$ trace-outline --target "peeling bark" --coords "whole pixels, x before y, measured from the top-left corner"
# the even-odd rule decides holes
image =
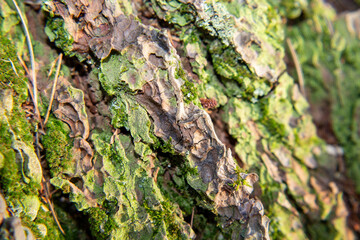
[[[337,176],[336,161],[327,152],[327,146],[316,136],[316,129],[308,112],[309,105],[292,78],[286,73],[284,38],[287,27],[284,19],[296,18],[309,7],[309,3],[293,1],[287,3],[268,0],[240,1],[171,0],[127,1],[54,0],[44,2],[43,7],[47,13],[46,33],[65,54],[85,62],[81,76],[74,67],[69,75],[61,77],[57,86],[52,113],[40,139],[43,146],[42,156],[36,158],[27,135],[12,130],[17,123],[12,113],[13,104],[9,102],[16,90],[1,87],[0,125],[6,139],[0,153],[0,171],[5,174],[0,179],[9,186],[5,193],[7,204],[17,214],[26,215],[21,221],[30,226],[36,238],[62,238],[46,219],[40,191],[40,177],[45,177],[60,192],[68,194],[77,211],[85,213],[93,236],[100,239],[271,239],[314,239],[331,238],[354,239],[354,234],[346,222],[350,211]],[[46,108],[51,86],[44,73],[40,73],[42,108]],[[320,17],[321,22],[332,13],[321,1],[312,0],[311,4],[326,11],[305,14],[307,19]],[[3,151],[12,167],[21,164],[12,179],[7,172],[10,166],[3,167]],[[1,12],[5,17],[13,14],[7,3],[0,3]],[[50,58],[38,60],[39,66],[51,65]],[[23,102],[14,97],[14,108],[16,112]],[[20,191],[11,183],[23,178]],[[331,41],[342,41],[335,34]],[[71,227],[65,231],[72,236]],[[65,227],[72,226],[66,219]],[[57,55],[53,49],[48,53]],[[11,157],[15,150],[17,158]]]

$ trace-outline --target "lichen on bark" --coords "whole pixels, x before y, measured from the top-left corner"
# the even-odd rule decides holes
[[[101,59],[100,80],[107,92],[115,97],[111,107],[113,114],[113,124],[125,128],[130,131],[135,146],[141,143],[153,145],[153,141],[149,134],[150,120],[147,115],[152,118],[153,135],[171,143],[176,153],[181,155],[184,161],[188,161],[190,166],[198,170],[193,173],[187,172],[186,182],[202,196],[211,210],[223,217],[223,223],[229,224],[234,221],[240,221],[244,223],[240,227],[245,231],[244,236],[262,235],[267,238],[268,221],[264,214],[264,210],[260,201],[249,198],[253,185],[258,179],[257,174],[235,174],[235,163],[230,152],[220,141],[217,137],[209,115],[191,102],[183,100],[190,92],[184,97],[182,86],[188,81],[187,76],[181,73],[182,66],[178,55],[167,37],[160,31],[141,24],[131,16],[126,16],[120,11],[108,15],[108,11],[118,10],[118,6],[113,3],[107,6],[103,5],[103,15],[110,19],[106,23],[102,22],[102,28],[108,28],[107,35],[93,35],[90,30],[88,36],[90,42],[98,42],[96,46],[89,45],[97,57]],[[58,3],[49,8],[63,18],[65,22],[70,22],[73,17],[69,12],[78,11],[75,7]],[[240,176],[248,183],[235,191],[230,185]],[[88,22],[94,31],[100,26],[89,18]],[[89,8],[84,15],[91,16],[93,9]],[[109,51],[118,51],[117,55]],[[171,235],[168,231],[164,236]],[[192,236],[185,234],[186,238]],[[264,227],[258,228],[257,224]]]
[[[48,18],[45,30],[50,40],[68,56],[77,56],[79,60],[86,61],[86,76],[61,76],[57,87],[51,116],[46,128],[47,134],[41,138],[51,175],[50,183],[69,197],[79,211],[86,213],[92,235],[99,239],[192,239],[196,237],[207,239],[265,239],[350,238],[354,235],[345,223],[348,212],[343,199],[344,195],[331,172],[326,172],[329,161],[324,142],[317,137],[316,129],[308,112],[309,105],[291,76],[286,73],[284,38],[286,27],[284,19],[296,18],[311,5],[302,1],[225,1],[181,0],[121,1],[56,0],[42,2]],[[29,222],[33,222],[43,214],[43,205],[36,195],[23,198],[24,212]],[[15,176],[23,176],[24,187],[31,187],[32,181],[39,182],[39,167],[34,167]],[[35,155],[29,153],[31,146],[26,147],[18,142],[12,145],[14,150],[24,153],[35,161]],[[45,109],[50,95],[47,87],[42,94],[43,104],[40,108]],[[310,2],[320,8],[324,3],[314,0]],[[316,16],[321,15],[315,10],[310,15]],[[207,106],[217,107],[212,113]],[[1,102],[10,102],[5,97]],[[0,154],[0,169],[3,161]]]

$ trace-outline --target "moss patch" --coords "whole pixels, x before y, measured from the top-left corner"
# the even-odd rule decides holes
[[[10,209],[14,212],[15,215],[21,217],[22,224],[30,228],[37,238],[61,239],[61,235],[58,229],[54,225],[54,221],[49,211],[44,211],[43,206],[38,195],[40,191],[40,184],[35,182],[30,178],[29,182],[27,176],[28,170],[24,168],[26,165],[26,151],[33,151],[33,140],[32,127],[30,123],[26,121],[25,113],[21,106],[27,98],[27,90],[26,79],[16,56],[16,51],[13,44],[0,32],[0,40],[2,47],[0,50],[0,72],[1,112],[0,125],[0,152],[3,157],[0,169],[0,188]],[[14,149],[16,145],[23,146],[23,148]],[[41,172],[40,165],[34,165],[39,168],[38,171]]]
[[[72,158],[72,152],[73,142],[71,138],[69,137],[70,131],[69,127],[61,121],[51,116],[48,121],[46,127],[46,134],[42,138],[42,142],[46,151],[46,159],[49,165],[52,177],[56,177],[60,175],[68,172],[72,172],[72,166],[70,165]]]

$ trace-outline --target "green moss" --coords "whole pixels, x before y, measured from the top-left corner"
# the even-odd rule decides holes
[[[86,210],[86,211],[89,217],[89,222],[91,231],[93,236],[97,239],[108,239],[112,231],[117,227],[118,227],[116,223],[112,217],[104,210],[100,208],[96,207],[97,208],[93,207]]]
[[[240,187],[241,186],[246,185],[244,186],[252,187],[247,181],[240,176],[240,173],[247,173],[247,171],[246,170],[242,170],[237,164],[235,171],[235,172],[237,176],[237,179],[230,185],[233,187],[238,191]]]
[[[296,239],[307,239],[306,234],[305,235],[306,230],[299,219],[293,216],[291,210],[284,207],[278,204],[283,203],[288,201],[281,198],[286,196],[282,194],[277,203],[273,203],[268,207],[267,216],[272,219],[272,223],[269,230],[270,231],[270,235],[272,239],[289,239],[287,238]]]
[[[7,198],[9,202],[15,201],[16,202],[20,199],[22,199],[24,195],[32,195],[38,191],[40,185],[33,184],[31,181],[29,185],[25,183],[24,184],[22,175],[21,166],[20,164],[16,162],[16,155],[15,151],[11,149],[11,146],[1,143],[0,151],[4,156],[4,167],[0,169],[0,187]]]
[[[360,60],[354,56],[359,55],[358,38],[350,33],[349,33],[345,19],[340,18],[335,21],[333,15],[333,9],[320,10],[321,4],[317,2],[305,22],[301,24],[296,28],[288,28],[288,34],[292,41],[300,58],[300,62],[304,73],[305,86],[309,91],[310,102],[317,107],[319,103],[330,104],[331,114],[330,114],[332,126],[337,139],[344,150],[346,163],[348,171],[348,176],[356,182],[360,181],[359,173],[360,171],[360,136],[357,127],[360,121],[360,117],[358,116],[360,87],[358,79],[360,64]],[[329,24],[332,25],[333,32],[329,32]],[[357,192],[360,192],[360,187],[356,184]]]
[[[181,90],[183,94],[184,102],[187,103],[194,102],[195,104],[198,97],[197,91],[195,83],[192,82],[187,79],[185,71],[180,67],[181,68],[177,68],[175,72],[175,78],[178,79],[182,79],[184,82],[181,88]]]
[[[156,14],[160,15],[165,19],[176,27],[176,28],[183,27],[190,24],[190,23],[194,22],[195,18],[196,17],[192,14],[192,10],[190,6],[186,4],[182,4],[181,2],[176,0],[171,0],[173,1],[168,1],[165,6],[162,1],[151,1],[152,3],[152,7],[156,13]]]
[[[162,193],[166,199],[171,199],[171,202],[178,204],[183,213],[184,217],[190,217],[194,208],[205,212],[214,210],[210,203],[205,200],[209,198],[204,195],[208,185],[203,184],[198,172],[197,168],[190,166],[189,160],[184,156],[176,154],[171,146],[166,147],[167,144],[162,144],[157,150],[158,156],[160,156],[160,169],[158,173],[157,181]],[[205,227],[203,228],[198,225],[194,225],[194,228],[201,234],[205,231],[204,228],[207,227],[212,229],[212,231],[218,231],[219,229],[215,230],[217,225],[208,221],[210,220],[206,220],[200,223]],[[171,180],[167,179],[164,175],[168,170],[171,175]],[[196,216],[201,215],[198,212]]]
[[[113,101],[110,107],[110,111],[112,116],[112,125],[117,128],[125,127],[128,131],[129,130],[135,142],[143,141],[146,143],[152,143],[153,140],[150,135],[150,130],[151,122],[149,117],[145,109],[139,104],[135,100],[132,95],[120,90],[117,93],[117,97]]]
[[[282,187],[279,183],[275,182],[273,178],[270,175],[268,171],[265,166],[262,164],[257,168],[261,169],[257,172],[259,172],[259,184],[262,190],[262,194],[261,198],[263,203],[266,207],[271,207],[272,203],[273,203],[277,201],[279,192],[282,192]]]
[[[172,138],[170,136],[169,138],[166,142],[163,140],[159,138],[157,138],[157,141],[152,145],[153,149],[158,150],[158,149],[165,153],[169,153],[175,155],[175,150],[171,143],[172,142]]]
[[[267,216],[271,219],[272,219],[272,224],[270,225],[269,234],[272,240],[273,239],[286,239],[286,238],[285,234],[280,230],[282,230],[282,226],[276,221],[273,220],[276,218],[276,215],[274,216],[268,213],[267,212]]]
[[[329,226],[320,222],[314,222],[310,225],[308,225],[308,230],[310,233],[314,238],[315,239],[337,239],[336,237],[336,233],[335,229],[331,226]]]
[[[54,204],[54,207],[59,221],[65,233],[65,236],[61,235],[60,237],[59,235],[59,239],[75,240],[83,240],[88,239],[88,236],[87,236],[85,231],[79,226],[79,222],[76,222],[73,215],[72,217],[73,211],[71,214],[65,207],[65,209],[58,205]],[[54,228],[58,228],[54,221],[53,226]],[[78,214],[80,213],[76,213],[74,214]],[[54,238],[52,239],[56,239],[58,238]]]
[[[158,230],[160,228],[162,224],[165,224],[166,228],[167,236],[171,239],[182,239],[180,230],[179,225],[176,221],[175,214],[175,209],[173,205],[167,200],[161,202],[161,206],[160,209],[156,210],[154,206],[149,207],[145,201],[144,206],[144,207],[149,215],[155,226]]]
[[[254,78],[254,74],[250,70],[246,64],[236,52],[233,48],[225,46],[219,41],[215,40],[210,43],[209,51],[211,55],[213,64],[215,69],[216,73],[227,79],[238,81],[240,84],[242,81],[245,77]],[[254,80],[256,80],[256,76],[255,78]]]
[[[46,126],[46,134],[42,138],[42,142],[46,152],[46,159],[49,165],[52,178],[68,172],[72,170],[72,168],[70,164],[72,160],[72,139],[69,137],[70,131],[69,127],[63,122],[57,119],[52,116],[50,116]]]
[[[278,122],[269,116],[264,116],[260,121],[267,129],[269,131],[270,135],[280,140],[283,139],[286,135],[285,126],[282,124]]]
[[[216,224],[216,220],[214,218],[211,222],[209,215],[199,214],[201,213],[197,212],[194,214],[193,223],[193,228],[198,231],[195,232],[200,233],[199,235],[202,235],[202,239],[207,239],[211,240],[220,239],[224,236],[221,233],[221,228],[220,226]]]
[[[93,134],[92,138],[96,149],[102,158],[104,172],[108,175],[104,182],[103,190],[106,199],[101,209],[106,209],[107,216],[112,215],[118,227],[108,232],[112,237],[119,238],[134,238],[147,239],[155,236],[160,237],[180,236],[183,231],[183,220],[178,217],[174,212],[171,212],[172,221],[167,226],[165,222],[159,223],[155,217],[152,223],[143,204],[145,203],[150,206],[156,206],[154,210],[169,209],[166,213],[173,211],[178,211],[176,206],[163,206],[164,202],[164,196],[153,179],[148,176],[151,164],[159,165],[158,160],[153,158],[154,154],[148,145],[141,142],[136,142],[133,144],[130,137],[122,134],[116,137],[113,144],[109,144],[111,134],[107,133]],[[104,218],[105,214],[94,209],[95,218]],[[94,222],[90,225],[98,224],[102,221],[98,223]],[[94,228],[99,230],[99,227]],[[103,225],[100,229],[105,227]],[[156,212],[151,213],[156,214]]]
[[[20,21],[20,18],[12,1],[10,0],[4,0],[0,6],[0,26],[2,34],[6,35],[12,42],[17,52],[21,57],[23,54],[27,54],[27,48],[24,34],[22,25]],[[18,2],[18,5],[22,13],[26,12],[25,8],[25,4],[22,4],[22,2]],[[27,21],[25,17],[25,22],[27,25]]]
[[[26,116],[21,106],[28,96],[27,91],[26,79],[21,66],[17,59],[16,51],[12,43],[0,33],[0,40],[2,47],[0,50],[0,90],[2,97],[6,97],[6,94],[10,94],[12,101],[12,107],[10,112],[6,112],[0,119],[0,153],[4,157],[2,167],[0,167],[0,188],[6,199],[8,206],[16,215],[21,217],[22,224],[29,227],[36,237],[42,239],[62,239],[62,236],[54,222],[50,211],[44,211],[45,208],[42,202],[39,209],[39,199],[38,194],[41,186],[33,181],[25,184],[23,175],[25,170],[23,164],[18,159],[18,152],[14,150],[14,141],[16,140],[31,150],[33,143],[32,125],[26,121]],[[45,227],[47,232],[46,236],[39,230]]]
[[[195,101],[198,97],[198,96],[195,84],[194,83],[187,80],[185,80],[184,84],[183,84],[181,89],[184,97],[184,101],[185,103],[189,103]]]
[[[47,208],[47,206],[43,205],[42,205],[38,213],[37,218],[33,221],[29,221],[31,220],[27,217],[23,218],[22,220],[22,224],[27,227],[29,227],[34,234],[34,236],[38,239],[50,240],[55,239],[63,240],[65,238],[60,231],[53,218],[52,214]],[[46,235],[44,236],[39,225],[45,225],[46,227]],[[66,229],[66,224],[67,222],[62,221],[63,219],[58,216],[63,228]],[[72,234],[68,235],[66,239],[78,239],[76,238],[72,238]],[[68,233],[68,231],[65,232]]]
[[[309,2],[311,1],[295,0],[269,0],[268,2],[276,9],[277,9],[280,15],[289,19],[295,19],[300,17],[302,13],[307,12],[311,9],[309,5],[310,4]]]
[[[10,89],[16,94],[15,103],[20,103],[24,102],[28,95],[27,90],[27,80],[24,75],[23,69],[17,58],[16,51],[13,44],[8,38],[4,36],[0,30],[0,45],[3,46],[0,50],[0,58],[1,56],[0,64],[0,68],[1,72],[0,77],[0,89]],[[14,104],[15,107],[18,104]]]
[[[48,18],[45,29],[45,32],[49,38],[51,42],[54,42],[57,47],[62,49],[66,55],[70,56],[74,56],[75,54],[72,50],[73,46],[72,45],[74,41],[71,36],[66,29],[64,20],[61,18]]]
[[[198,96],[207,97],[208,87],[212,89],[211,95],[223,100],[224,120],[228,125],[229,133],[237,140],[236,151],[240,157],[249,167],[260,175],[260,184],[265,204],[280,207],[272,209],[272,217],[278,221],[274,226],[274,236],[288,238],[295,236],[299,239],[306,238],[301,222],[302,214],[293,214],[300,211],[292,207],[297,206],[304,210],[309,210],[301,197],[287,185],[291,181],[308,193],[315,191],[306,183],[302,183],[289,166],[284,166],[272,148],[280,149],[291,165],[304,160],[319,143],[309,116],[305,114],[306,104],[295,105],[296,101],[292,97],[294,81],[284,73],[281,78],[268,80],[258,77],[253,68],[257,64],[268,68],[278,76],[283,69],[283,61],[273,61],[284,57],[283,36],[284,26],[281,22],[277,11],[264,0],[240,3],[235,1],[205,2],[199,14],[191,3],[185,4],[179,1],[153,1],[152,6],[160,18],[176,26],[187,26],[193,23],[193,27],[184,28],[181,38],[185,43],[187,54],[194,53],[189,59],[194,71],[203,82],[199,84],[186,80],[186,75],[182,69],[175,70],[175,77],[184,81],[182,88],[185,102],[197,101]],[[131,135],[105,133],[93,134],[92,139],[97,152],[95,159],[101,163],[101,172],[105,175],[102,190],[107,200],[115,199],[113,217],[120,228],[111,230],[108,235],[136,238],[147,236],[161,238],[179,237],[182,226],[176,212],[177,206],[168,201],[177,202],[185,214],[190,214],[192,206],[206,199],[201,194],[205,188],[187,156],[175,156],[170,139],[166,142],[161,141],[154,137],[146,111],[138,105],[132,95],[143,86],[144,59],[133,59],[125,50],[120,54],[114,54],[102,61],[100,68],[100,80],[105,91],[115,99],[111,107],[113,125],[118,128],[125,127]],[[258,57],[252,67],[244,62],[234,44],[234,35],[236,31],[246,32],[260,43],[247,46]],[[272,1],[275,6],[285,5],[285,12],[281,14],[296,18],[309,5],[299,1],[289,1],[288,5],[283,1]],[[230,238],[232,234],[245,237],[245,229],[237,222],[230,227],[230,231],[220,237]],[[307,49],[305,44],[305,50],[317,65],[322,57],[314,48]],[[284,191],[291,200],[289,210],[273,203],[288,200],[280,197]],[[84,186],[94,191],[92,178],[95,174],[89,171],[85,177]],[[275,155],[270,157],[274,164],[274,170],[265,164],[260,154]],[[304,73],[318,77],[322,74],[313,70],[314,66],[304,67]],[[154,166],[159,167],[158,184],[150,177]],[[342,40],[338,38],[330,44],[335,48],[345,47]],[[96,210],[92,214],[99,219],[107,218],[103,212]],[[162,79],[168,79],[168,71],[159,70]],[[309,176],[316,178],[316,172],[304,167]],[[274,181],[274,172],[281,175],[281,183]],[[319,35],[313,29],[303,35]],[[318,43],[329,41],[329,37],[318,39]],[[239,177],[235,187],[245,184]],[[145,119],[140,126],[133,119]],[[343,100],[346,95],[343,91],[338,97]],[[339,60],[331,66],[339,68]],[[318,231],[324,230],[331,228],[321,226]],[[320,215],[332,207],[332,202]],[[93,221],[92,225],[98,226],[102,223]],[[171,180],[163,175],[170,172]],[[351,112],[347,111],[341,116],[345,117]],[[326,95],[326,91],[321,90],[322,97]],[[355,128],[357,124],[352,122],[351,128]],[[325,221],[318,224],[329,225]],[[323,237],[314,232],[314,236]],[[244,27],[237,29],[244,22]],[[314,25],[319,23],[315,18]],[[282,178],[282,172],[287,176]]]
[[[0,82],[1,100],[5,100],[6,97],[10,97],[12,102],[11,112],[3,112],[4,116],[0,120],[0,132],[1,136],[0,143],[0,151],[4,157],[3,162],[3,167],[0,171],[0,180],[1,188],[7,193],[13,195],[14,199],[24,193],[36,192],[36,190],[39,186],[32,182],[28,185],[23,182],[21,176],[22,170],[22,166],[20,162],[16,160],[16,151],[14,150],[12,145],[15,139],[20,140],[24,143],[31,146],[32,142],[31,126],[26,120],[25,114],[21,107],[21,105],[27,97],[27,92],[26,79],[17,59],[14,47],[8,39],[0,33],[0,41],[3,47],[0,50],[0,69],[2,73],[0,76]],[[13,67],[18,70],[14,71]],[[12,96],[5,96],[9,94]]]
[[[128,131],[129,130],[128,119],[127,107],[123,101],[121,99],[117,98],[115,99],[114,99],[111,105],[110,111],[112,116],[112,125],[117,128],[125,127]]]
[[[196,31],[197,30],[193,28],[189,27],[187,28],[183,28],[179,36],[183,43],[183,48],[187,56],[191,56],[190,63],[192,67],[192,71],[198,75],[202,83],[205,83],[209,81],[212,74],[211,70],[212,68],[207,63],[207,51],[205,47],[202,43],[201,37],[203,37],[200,32]]]
[[[261,111],[261,117],[259,121],[262,125],[266,127],[271,136],[277,139],[280,141],[286,137],[288,133],[287,132],[286,127],[284,123],[286,123],[287,115],[291,114],[292,109],[290,104],[290,109],[286,106],[282,107],[289,102],[284,98],[283,100],[281,96],[274,98],[261,100],[259,103]]]

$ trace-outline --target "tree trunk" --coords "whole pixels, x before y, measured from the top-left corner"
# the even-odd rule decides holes
[[[21,45],[25,40],[18,35],[22,25],[13,20],[13,30],[5,26],[17,15],[10,0],[2,2],[2,44],[12,51],[1,50],[2,67],[10,74],[1,77],[1,130],[3,134],[0,155],[0,187],[9,209],[16,215],[36,238],[61,239],[269,239],[352,239],[356,236],[347,220],[350,208],[345,203],[343,185],[339,184],[337,156],[331,153],[324,140],[318,137],[310,113],[297,61],[303,66],[306,85],[314,78],[311,71],[330,71],[313,63],[311,56],[304,54],[297,57],[295,51],[306,52],[306,45],[302,42],[312,25],[305,25],[305,21],[314,21],[314,28],[332,23],[335,15],[330,7],[316,0],[306,4],[288,3],[268,0],[244,1],[237,0],[229,1],[178,0],[166,1],[55,0],[42,3],[43,12],[28,11],[27,15],[37,57],[40,119],[25,120],[24,109],[37,109],[30,103],[25,101],[27,94],[24,73],[13,71],[21,68],[11,44]],[[47,43],[43,32],[39,33],[36,24],[44,24],[47,36],[65,56],[60,76],[55,86],[46,75],[57,54],[55,48]],[[1,229],[0,236],[8,236],[15,222],[6,211],[0,209]],[[285,65],[285,32],[291,37],[288,41],[292,59]],[[326,31],[319,31],[315,37],[306,40],[313,45],[317,36],[337,38]],[[295,61],[299,85],[290,75]],[[52,113],[46,124],[43,120],[50,104]],[[49,104],[54,86],[54,102]],[[9,33],[12,43],[4,35]],[[52,196],[50,189],[58,189]],[[66,235],[61,235],[60,224]],[[84,220],[89,224],[81,225]],[[311,106],[317,106],[314,100]]]

